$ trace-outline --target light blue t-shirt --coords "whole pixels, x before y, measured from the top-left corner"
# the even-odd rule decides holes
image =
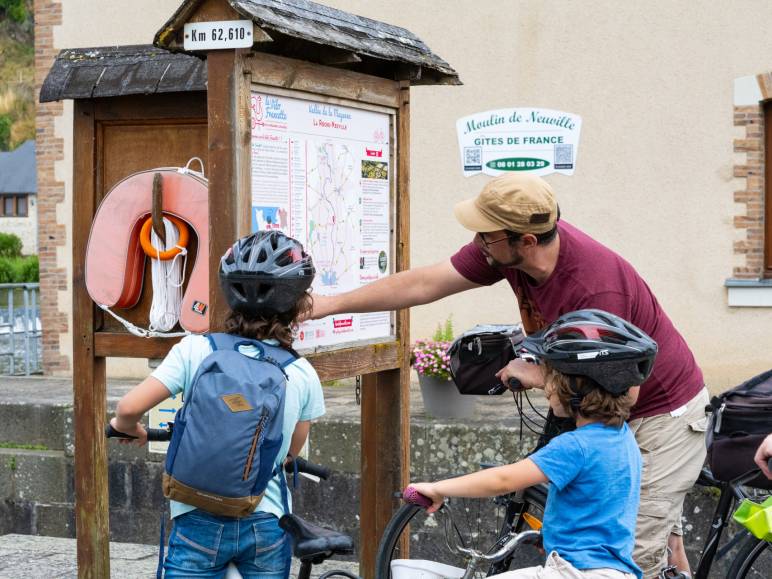
[[[325,409],[321,383],[315,370],[305,358],[300,358],[285,368],[288,379],[285,400],[282,445],[277,456],[277,465],[283,463],[288,453],[293,432],[298,422],[316,419],[325,413]],[[185,397],[189,391],[192,380],[199,366],[212,351],[211,344],[206,337],[199,335],[189,335],[176,344],[152,375],[166,386],[173,396],[182,393]],[[270,513],[280,517],[284,514],[279,480],[277,475],[269,483],[257,510]],[[175,501],[170,501],[171,516],[175,517],[195,509],[195,507]],[[239,351],[246,355],[255,356],[258,352],[254,346],[242,346]],[[264,340],[268,345],[279,345],[276,340]]]
[[[641,571],[633,561],[636,521],[639,503],[642,462],[640,452],[633,435],[627,424],[617,427],[594,423],[560,435],[530,457],[550,481],[550,485],[542,529],[545,552],[555,551],[577,569],[612,568],[641,577]]]

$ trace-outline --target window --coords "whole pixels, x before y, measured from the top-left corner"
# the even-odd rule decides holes
[[[28,216],[28,195],[2,194],[4,195],[0,195],[0,217],[24,217]]]

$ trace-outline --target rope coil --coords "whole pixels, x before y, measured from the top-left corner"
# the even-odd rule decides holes
[[[178,218],[163,217],[167,249],[163,251],[155,249],[164,244],[155,231],[151,231],[151,241],[157,257],[151,257],[151,267],[153,295],[149,319],[149,327],[150,331],[168,332],[178,323],[182,299],[182,287],[184,283],[184,275],[187,262],[187,228]],[[172,255],[164,260],[164,255]],[[182,260],[177,259],[182,256]]]

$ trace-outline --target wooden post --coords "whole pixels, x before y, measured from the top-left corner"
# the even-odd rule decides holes
[[[94,329],[95,325],[94,306],[85,288],[85,256],[91,220],[96,210],[94,142],[96,138],[93,101],[76,101],[74,109],[74,147],[73,252],[73,369],[75,444],[75,510],[77,545],[78,575],[79,579],[101,579],[110,577],[109,552],[109,526],[106,441],[104,434],[104,421],[106,414],[106,385],[105,358],[94,356]]]
[[[409,310],[399,310],[397,314],[397,329],[399,369],[380,372],[364,376],[362,387],[361,433],[360,572],[365,579],[375,578],[375,559],[380,538],[397,505],[394,492],[400,490],[409,482],[410,468],[410,412],[409,399],[410,377],[409,354]],[[409,269],[409,82],[402,82],[400,86],[400,103],[397,115],[397,178],[396,271]]]
[[[240,116],[237,112],[239,83],[244,82],[243,74],[239,79],[236,63],[238,56],[234,50],[210,51],[207,56],[208,84],[207,99],[208,121],[208,136],[209,220],[209,240],[210,246],[209,281],[210,332],[222,331],[224,319],[229,306],[219,289],[219,261],[225,250],[236,240],[238,227],[237,206],[238,193],[237,148],[238,123]]]

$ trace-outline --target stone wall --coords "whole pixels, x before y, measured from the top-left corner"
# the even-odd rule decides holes
[[[0,402],[0,534],[13,533],[74,537],[73,436],[72,410],[68,404],[25,400],[18,403]],[[535,443],[535,437],[526,430],[522,437],[513,420],[486,426],[479,419],[469,423],[435,421],[419,415],[414,418],[412,428],[412,479],[426,480],[474,470],[480,462],[502,462],[518,458]],[[349,416],[323,420],[313,426],[311,460],[324,463],[336,471],[332,478],[317,485],[306,481],[294,492],[296,512],[311,521],[357,536],[358,528],[360,432],[358,422],[349,418],[357,412],[346,399]],[[160,514],[169,510],[161,491],[162,455],[109,441],[109,489],[111,541],[154,544],[158,542]],[[715,503],[716,494],[713,490],[695,489],[687,499],[684,524],[690,556],[696,562]]]

